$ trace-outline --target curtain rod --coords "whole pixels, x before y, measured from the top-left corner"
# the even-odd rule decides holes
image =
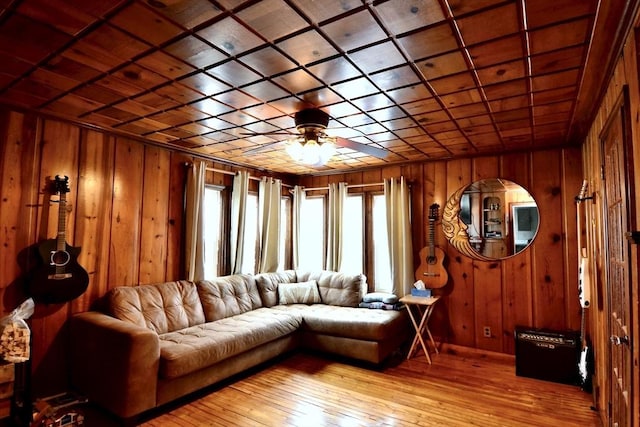
[[[216,172],[234,176],[237,174],[234,172],[224,170],[220,170],[215,168],[206,167],[205,169],[208,171]],[[251,175],[249,175],[249,180],[261,181],[261,178],[255,177]],[[285,183],[281,182],[281,185],[284,187],[293,188],[293,186]]]
[[[347,188],[360,188],[365,187],[380,186],[384,185],[384,181],[379,183],[361,184],[353,184],[347,185]],[[327,189],[329,189],[328,185],[327,187],[304,188],[303,187],[303,191],[329,190]]]
[[[205,170],[208,171],[214,172],[235,176],[236,172],[218,169],[210,167],[205,167]],[[249,175],[249,179],[260,181],[260,178],[255,177],[251,175]],[[189,162],[185,162],[185,166],[192,167],[193,167],[193,163]]]
[[[380,183],[358,184],[351,184],[347,185],[347,188],[362,188],[367,187],[380,186],[384,185],[384,182],[378,182]],[[216,172],[229,175],[236,175],[236,172],[218,169],[210,167],[204,168],[208,171]],[[304,188],[303,187],[303,191],[307,191],[328,190],[328,186],[324,187]],[[249,179],[259,181],[262,179],[249,175]],[[288,184],[282,183],[283,186],[292,188],[292,186]],[[192,163],[186,162],[185,165],[192,166]]]
[[[206,167],[205,170],[208,171],[216,172],[225,174],[230,175],[235,175],[236,173],[231,171],[216,169],[217,168]]]
[[[215,169],[217,168],[206,167],[205,169],[208,171],[220,173],[230,175],[236,176],[236,172],[229,171],[225,170]],[[253,175],[249,175],[249,179],[259,181],[262,179],[252,176]]]
[[[236,172],[218,169],[210,167],[205,167],[205,170],[208,171],[220,173],[228,175],[235,176]],[[249,175],[249,179],[257,181],[261,181],[261,178],[255,177],[251,175]],[[293,188],[294,187],[288,184],[282,183],[281,185],[285,187]],[[185,162],[186,167],[187,166],[192,168],[193,164],[189,162]]]

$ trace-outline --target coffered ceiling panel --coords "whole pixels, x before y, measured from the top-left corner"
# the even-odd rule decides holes
[[[627,29],[639,2],[611,2],[595,0],[326,0],[111,0],[93,1],[63,0],[8,0],[0,5],[0,104],[62,118],[211,159],[280,172],[303,174],[340,172],[401,163],[580,144],[602,86],[620,46],[620,34]],[[337,152],[325,166],[308,166],[291,161],[285,150],[289,136],[297,136],[294,113],[307,108],[319,109],[330,115],[326,135],[349,140],[337,145]],[[605,28],[602,22],[617,22],[618,28]]]

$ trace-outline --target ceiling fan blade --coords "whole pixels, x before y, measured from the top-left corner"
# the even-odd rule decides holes
[[[241,135],[248,136],[259,136],[278,135],[283,135],[294,136],[296,135],[290,132],[286,132],[272,131],[270,132],[242,132],[238,133]]]
[[[383,149],[378,148],[370,145],[359,143],[345,138],[337,137],[335,144],[340,147],[351,149],[377,158],[384,159],[387,157],[388,151]]]
[[[267,143],[257,146],[259,147],[252,148],[244,152],[245,155],[248,155],[261,153],[266,151],[270,151],[278,148],[279,146],[288,144],[287,143],[287,141],[276,141],[268,143]]]

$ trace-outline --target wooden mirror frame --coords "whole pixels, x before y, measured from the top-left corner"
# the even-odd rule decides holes
[[[485,261],[498,261],[515,256],[531,245],[537,235],[537,230],[532,238],[525,248],[517,252],[498,258],[490,257],[478,252],[473,246],[470,241],[470,237],[468,233],[468,225],[460,218],[461,202],[463,196],[469,187],[476,185],[485,180],[482,180],[460,188],[449,197],[443,210],[442,219],[442,225],[444,233],[450,244],[462,254],[476,260]],[[524,190],[527,190],[518,184],[516,184]],[[533,197],[531,198],[535,204]]]

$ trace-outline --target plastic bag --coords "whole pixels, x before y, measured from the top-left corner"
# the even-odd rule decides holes
[[[15,363],[27,361],[30,357],[30,330],[25,320],[31,317],[34,312],[35,304],[33,299],[30,298],[25,301],[8,315],[0,320],[0,354],[5,361]]]

